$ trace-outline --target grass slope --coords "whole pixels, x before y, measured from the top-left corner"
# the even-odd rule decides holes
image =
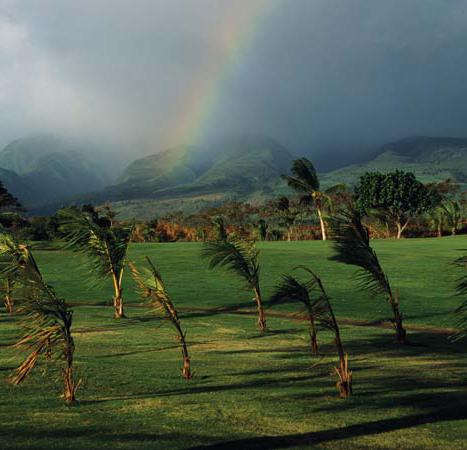
[[[400,289],[401,306],[408,325],[411,345],[399,347],[392,344],[392,330],[380,327],[379,321],[390,316],[386,303],[355,290],[352,268],[329,262],[330,245],[322,242],[260,243],[264,291],[267,296],[280,274],[298,264],[309,264],[322,275],[343,325],[343,340],[354,370],[355,394],[348,402],[336,398],[332,370],[335,359],[330,334],[319,333],[323,357],[313,358],[309,356],[306,326],[283,315],[268,318],[271,332],[261,338],[255,329],[255,317],[246,314],[252,307],[251,295],[236,278],[223,272],[207,272],[205,262],[200,260],[200,244],[133,244],[130,257],[138,262],[148,253],[159,265],[175,302],[182,311],[182,323],[187,328],[195,378],[187,383],[179,377],[180,357],[171,328],[140,307],[127,278],[125,291],[130,304],[127,320],[114,321],[109,303],[110,291],[105,287],[83,287],[82,260],[63,251],[37,251],[38,259],[48,280],[53,283],[60,294],[75,302],[76,366],[84,380],[77,407],[66,408],[57,396],[52,376],[40,377],[39,371],[21,387],[12,387],[4,382],[10,370],[20,361],[10,346],[18,334],[13,318],[0,313],[0,420],[3,439],[1,448],[172,449],[204,448],[243,449],[313,448],[338,449],[358,448],[463,449],[467,438],[467,395],[465,376],[467,361],[463,344],[449,344],[443,329],[453,326],[451,312],[459,301],[452,294],[458,272],[449,264],[467,249],[465,237],[453,238],[375,242],[375,246],[394,285]]]

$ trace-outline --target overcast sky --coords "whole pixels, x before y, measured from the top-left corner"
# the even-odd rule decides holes
[[[197,82],[207,82],[202,95],[211,95],[211,113],[202,123],[201,139],[246,132],[272,136],[296,151],[336,149],[356,152],[391,140],[413,135],[467,136],[467,0],[59,0],[0,0],[0,145],[33,132],[46,131],[101,140],[136,155],[157,151],[178,143],[177,128],[182,121]],[[234,58],[228,58],[228,49],[236,48]],[[210,99],[197,98],[199,108]]]

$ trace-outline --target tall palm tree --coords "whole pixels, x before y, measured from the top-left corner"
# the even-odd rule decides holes
[[[0,241],[0,250],[2,254],[9,257],[10,263],[2,268],[5,273],[13,277],[18,282],[17,294],[19,301],[18,311],[22,316],[23,336],[14,346],[29,352],[22,364],[15,370],[11,378],[11,382],[17,385],[22,383],[36,365],[40,357],[43,356],[50,360],[63,361],[62,375],[63,383],[63,396],[66,402],[70,404],[74,403],[76,399],[75,395],[80,383],[75,381],[73,371],[74,341],[71,332],[73,313],[68,307],[64,300],[58,297],[52,287],[45,282],[33,255],[27,246],[19,244],[12,238],[7,235],[2,235]]]
[[[143,268],[141,273],[132,262],[130,268],[143,298],[147,299],[154,311],[158,312],[162,311],[166,319],[171,322],[177,333],[177,338],[180,343],[183,361],[182,372],[182,377],[186,379],[192,378],[190,359],[186,339],[186,332],[182,328],[180,320],[176,309],[166,289],[159,271],[155,267],[149,257],[146,258],[148,268]]]
[[[254,294],[254,300],[257,306],[258,322],[258,326],[263,333],[266,329],[266,322],[259,280],[260,272],[260,266],[258,261],[259,251],[253,243],[235,240],[221,240],[217,241],[209,242],[204,245],[202,256],[210,259],[208,268],[224,267],[228,270],[236,274],[245,280],[248,288],[252,290]]]
[[[330,223],[331,231],[334,242],[334,249],[336,253],[331,259],[343,263],[359,267],[361,269],[357,273],[357,278],[360,283],[361,288],[369,291],[374,294],[386,296],[391,307],[394,317],[393,322],[396,333],[396,341],[399,343],[405,343],[406,339],[406,331],[403,326],[402,315],[399,308],[399,301],[397,292],[394,292],[387,277],[382,268],[376,253],[370,245],[368,229],[362,224],[360,214],[355,210],[351,209],[342,210],[330,219]]]
[[[303,266],[299,266],[310,276],[309,281],[303,282],[290,275],[284,275],[281,281],[276,287],[276,289],[271,299],[271,304],[284,303],[300,303],[304,305],[307,312],[310,323],[310,333],[312,337],[312,348],[313,346],[313,337],[316,345],[316,322],[323,328],[334,332],[334,340],[339,360],[339,365],[335,369],[338,376],[337,386],[341,397],[346,398],[350,396],[352,392],[352,372],[349,368],[347,355],[344,351],[339,328],[338,323],[334,314],[330,299],[325,290],[321,279],[311,270]]]
[[[91,275],[95,278],[105,279],[111,278],[114,291],[113,301],[115,318],[124,318],[123,295],[123,288],[122,284],[128,249],[133,230],[133,225],[125,226],[114,226],[111,216],[101,216],[92,209],[80,210],[73,208],[59,210],[58,216],[60,221],[60,231],[67,242],[67,247],[88,257],[91,262]]]
[[[304,205],[315,206],[321,229],[322,240],[327,240],[325,217],[325,209],[331,207],[331,196],[346,189],[343,184],[337,184],[323,191],[320,190],[320,182],[316,170],[311,162],[306,158],[301,158],[293,161],[291,171],[293,176],[288,176],[284,175],[283,177],[287,182],[288,186],[301,194],[300,201]]]

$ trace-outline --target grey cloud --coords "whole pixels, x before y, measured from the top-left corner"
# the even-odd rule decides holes
[[[271,135],[297,151],[313,148],[318,152],[328,149],[353,152],[409,135],[440,135],[467,136],[467,0],[259,0],[270,2],[251,39],[223,82],[214,116],[205,127],[207,140],[238,132]],[[224,56],[218,44],[220,25],[241,12],[252,13],[257,4],[251,0],[39,0],[2,0],[0,4],[0,143],[42,129],[101,140],[140,155],[172,144],[174,119],[183,112],[187,86],[207,68],[222,63]]]

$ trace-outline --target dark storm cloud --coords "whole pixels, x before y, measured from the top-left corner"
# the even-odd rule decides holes
[[[444,135],[467,136],[467,0],[270,0],[252,38],[222,84],[216,113],[205,129],[208,138],[239,132],[271,135],[297,151],[306,148],[356,150],[410,135]],[[184,94],[192,79],[224,57],[217,43],[220,24],[235,16],[240,8],[255,10],[253,0],[47,0],[0,0],[0,144],[33,131],[47,130],[117,142],[139,154],[168,145],[177,112],[184,109]]]

